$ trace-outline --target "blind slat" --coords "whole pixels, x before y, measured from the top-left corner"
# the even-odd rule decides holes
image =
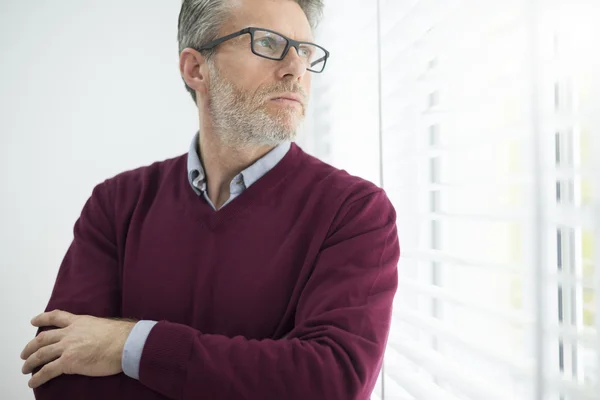
[[[422,347],[416,342],[408,340],[399,340],[395,338],[390,338],[389,346],[394,349],[417,365],[421,366],[434,373],[442,379],[446,380],[462,393],[474,399],[499,400],[505,400],[512,397],[503,387],[499,387],[495,382],[485,379],[478,375],[475,371],[467,369],[459,363],[451,360],[437,352]],[[388,371],[388,374],[392,376],[397,380],[401,380],[394,371]]]
[[[526,359],[519,355],[515,354],[510,354],[495,347],[493,343],[485,345],[481,343],[479,338],[470,337],[463,331],[453,328],[446,322],[406,309],[394,308],[394,317],[413,326],[424,329],[430,333],[434,334],[441,339],[451,343],[460,347],[487,361],[494,363],[509,369],[515,376],[532,378],[534,366],[532,359]]]

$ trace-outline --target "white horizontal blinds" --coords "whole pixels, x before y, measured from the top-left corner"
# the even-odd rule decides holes
[[[579,94],[582,78],[563,57],[573,57],[567,24],[560,23],[560,17],[575,10],[575,3],[521,0],[504,1],[381,0],[383,155],[385,187],[397,208],[402,251],[399,288],[385,364],[384,399],[531,399],[536,397],[536,378],[541,371],[536,353],[536,326],[541,326],[544,337],[542,390],[546,399],[595,399],[598,361],[597,303],[593,248],[598,248],[592,197],[584,177],[592,178],[596,171],[583,160],[586,122]],[[543,240],[545,266],[536,269],[532,264],[536,231]],[[534,196],[543,201],[544,224],[534,225]],[[543,76],[537,77],[536,96],[532,96],[532,62],[542,65]],[[533,150],[543,155],[541,174],[534,175]],[[531,31],[536,35],[536,61],[529,49]],[[531,194],[536,175],[545,191]],[[532,125],[539,125],[541,141],[534,142]],[[543,295],[543,309],[539,308],[535,293]],[[562,39],[565,53],[556,53]],[[539,116],[531,102],[538,101]],[[533,20],[528,12],[540,13]],[[534,292],[537,281],[542,291]],[[540,27],[529,25],[538,19]]]
[[[594,202],[591,158],[588,151],[594,127],[590,110],[591,94],[599,89],[590,87],[592,80],[589,57],[594,51],[588,36],[593,32],[593,10],[587,1],[580,2],[552,1],[540,2],[539,19],[541,70],[541,124],[542,133],[553,138],[552,153],[545,178],[554,190],[554,201],[548,204],[548,226],[554,237],[548,247],[549,267],[547,271],[550,291],[556,286],[556,295],[548,298],[548,329],[560,334],[548,334],[548,367],[545,378],[548,382],[545,399],[561,399],[597,398],[600,391],[598,384],[598,330],[595,323],[597,288],[594,284],[594,262],[593,258],[594,242]],[[551,314],[556,308],[556,316]]]
[[[527,319],[518,304],[522,282],[522,264],[513,235],[525,222],[528,214],[519,192],[518,149],[524,139],[513,131],[514,126],[526,131],[523,95],[527,71],[525,62],[523,12],[519,4],[492,5],[475,2],[422,1],[417,3],[386,3],[389,8],[398,8],[400,19],[388,22],[387,59],[383,60],[388,103],[384,105],[386,189],[403,197],[419,195],[420,199],[412,210],[399,210],[399,221],[402,226],[406,215],[413,215],[413,230],[402,237],[404,259],[400,266],[400,285],[386,367],[389,380],[402,380],[403,370],[419,374],[425,390],[440,390],[455,398],[504,399],[526,392],[533,373],[533,358],[524,351]],[[389,147],[397,134],[411,138],[393,143],[398,152],[411,140],[414,147],[403,155],[401,162],[413,164],[406,172],[417,175],[416,180],[390,181],[396,160]],[[416,389],[399,384],[415,398],[423,398]],[[386,399],[396,397],[386,380]],[[416,235],[418,241],[411,247],[404,238]],[[490,179],[502,182],[501,186],[490,184]],[[383,14],[392,17],[394,11]]]

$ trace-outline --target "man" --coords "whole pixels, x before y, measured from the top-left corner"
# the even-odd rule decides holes
[[[323,70],[330,53],[313,43],[312,32],[322,8],[321,0],[184,0],[179,20],[180,72],[199,109],[200,129],[186,155],[117,175],[96,186],[74,228],[74,239],[63,261],[46,312],[31,320],[40,332],[23,350],[23,373],[34,373],[29,383],[38,399],[296,399],[301,400],[368,399],[380,369],[390,324],[392,303],[397,285],[398,242],[394,209],[382,189],[323,163],[303,152],[292,140],[304,115],[312,74]]]

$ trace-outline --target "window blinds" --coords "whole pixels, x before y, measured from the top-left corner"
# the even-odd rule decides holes
[[[600,399],[600,209],[600,117],[600,88],[598,75],[599,3],[585,0],[381,0],[370,3],[354,0],[328,1],[319,39],[333,50],[327,78],[315,77],[313,122],[307,131],[309,150],[333,164],[382,184],[397,209],[401,251],[399,282],[384,369],[372,398],[376,400],[465,400],[512,399],[567,400]],[[382,173],[374,180],[375,164]],[[358,123],[366,119],[372,130]],[[379,123],[379,136],[372,135]],[[375,98],[370,88],[378,88]]]
[[[379,398],[389,399],[599,399],[598,270],[593,250],[599,248],[597,198],[592,192],[600,180],[589,148],[593,132],[599,130],[591,112],[594,93],[592,71],[580,66],[593,56],[593,46],[581,46],[581,40],[591,42],[593,5],[589,2],[534,1],[380,0],[382,153],[383,182],[398,210],[402,251],[399,288]]]

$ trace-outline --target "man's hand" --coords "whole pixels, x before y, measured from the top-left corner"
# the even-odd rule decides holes
[[[135,322],[97,318],[90,316],[79,316],[63,311],[55,310],[35,316],[30,323],[37,327],[53,326],[61,328],[42,332],[35,338],[28,343],[21,354],[21,358],[26,361],[22,369],[23,374],[30,374],[38,366],[45,365],[29,380],[29,387],[35,388],[62,374],[75,374],[98,377],[114,375],[122,372],[121,364],[123,348],[130,332],[134,328]]]

